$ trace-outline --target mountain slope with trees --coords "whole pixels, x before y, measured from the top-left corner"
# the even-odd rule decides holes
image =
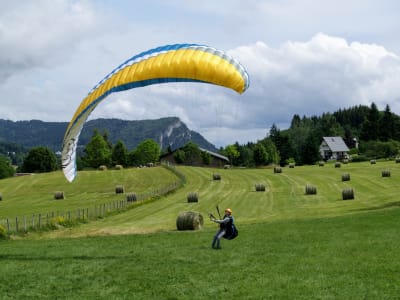
[[[162,149],[170,148],[175,149],[180,148],[190,141],[197,144],[201,147],[216,152],[216,148],[202,136],[198,133],[189,129],[179,118],[173,117],[168,117],[155,120],[149,120],[131,121],[115,119],[97,119],[86,122],[80,136],[78,147],[83,148],[90,140],[95,129],[101,132],[107,132],[110,141],[113,145],[119,140],[123,141],[128,150],[136,148],[139,143],[146,139],[152,139],[158,143]],[[28,149],[39,146],[47,147],[56,152],[61,150],[62,142],[68,122],[46,122],[37,120],[25,121],[12,121],[0,119],[0,142],[7,143],[14,143],[22,146]]]
[[[379,110],[373,102],[370,107],[361,105],[339,110],[333,113],[325,113],[320,116],[300,117],[297,113],[292,118],[290,128],[281,131],[274,123],[271,127],[265,138],[255,143],[249,143],[245,145],[233,144],[234,148],[240,153],[231,159],[234,165],[255,166],[270,163],[277,163],[284,165],[293,162],[297,164],[312,164],[320,160],[319,147],[324,136],[341,136],[351,151],[353,160],[365,160],[375,158],[386,158],[398,156],[400,152],[400,117],[392,112],[388,104],[383,112]],[[233,149],[225,150],[225,154],[230,158],[229,152]]]

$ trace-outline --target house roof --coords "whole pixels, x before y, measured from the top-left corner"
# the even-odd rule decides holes
[[[323,137],[323,139],[326,143],[332,152],[345,152],[349,151],[349,149],[342,138],[343,137]]]
[[[217,153],[207,150],[203,148],[201,148],[199,147],[200,150],[204,152],[208,153],[213,156],[216,157],[217,157],[223,160],[228,161],[230,160],[227,157]]]

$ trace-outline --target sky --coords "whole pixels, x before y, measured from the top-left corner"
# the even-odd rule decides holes
[[[18,1],[0,0],[0,118],[14,121],[35,119],[46,121],[69,122],[81,101],[95,85],[117,66],[134,55],[159,46],[180,43],[204,44],[224,51],[239,61],[250,75],[250,87],[242,96],[233,91],[219,86],[195,83],[175,83],[155,85],[112,94],[97,106],[90,118],[118,118],[126,120],[155,119],[174,116],[180,118],[190,129],[198,132],[217,147],[235,143],[255,142],[267,136],[273,123],[281,129],[287,129],[294,114],[308,117],[360,105],[370,105],[373,101],[381,111],[388,105],[393,113],[400,114],[400,0],[337,0],[333,1],[293,0],[238,1],[234,0],[148,0],[144,1],[126,0],[24,0]]]

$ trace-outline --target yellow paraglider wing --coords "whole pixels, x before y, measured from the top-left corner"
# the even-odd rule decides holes
[[[111,93],[154,84],[173,82],[203,82],[227,87],[241,94],[249,87],[249,77],[246,71],[240,63],[220,50],[202,45],[190,44],[176,44],[155,48],[134,56],[116,68],[93,88],[77,109],[69,124],[64,137],[62,155],[62,163],[63,171],[68,181],[73,181],[76,176],[76,149],[80,133],[87,118],[99,103]]]

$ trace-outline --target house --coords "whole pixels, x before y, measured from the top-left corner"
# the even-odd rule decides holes
[[[193,161],[189,164],[194,166],[198,166],[219,167],[223,167],[229,164],[229,159],[226,157],[220,154],[201,148],[198,149],[202,152],[204,152],[209,154],[211,159],[209,164],[205,164],[202,160],[197,161]],[[169,152],[161,156],[160,159],[161,161],[168,162],[173,164],[177,164],[176,163],[174,156],[177,150],[179,150],[183,148],[179,148],[171,152]]]
[[[342,138],[340,137],[323,137],[323,139],[320,145],[320,151],[321,157],[325,160],[338,160],[347,159],[348,157],[348,153],[349,149]]]

